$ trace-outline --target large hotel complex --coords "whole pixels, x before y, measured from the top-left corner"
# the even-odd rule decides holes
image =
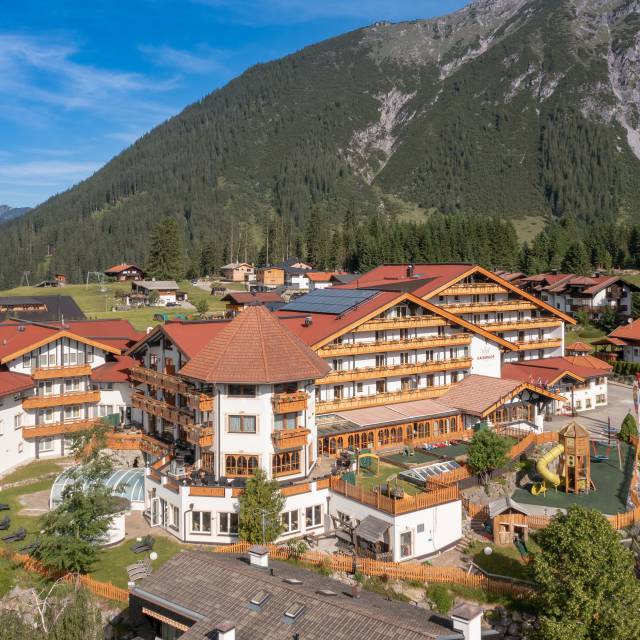
[[[65,454],[68,435],[106,416],[116,427],[108,441],[113,450],[138,452],[145,465],[145,511],[150,527],[161,527],[182,541],[221,544],[238,540],[238,499],[247,478],[260,468],[280,483],[285,500],[282,539],[340,531],[356,531],[366,520],[393,561],[423,557],[456,544],[461,537],[462,505],[457,485],[426,478],[423,491],[414,496],[367,492],[334,474],[344,450],[397,454],[421,447],[469,439],[480,422],[498,430],[542,431],[545,415],[586,409],[606,403],[608,363],[569,349],[565,356],[564,329],[574,319],[482,267],[466,264],[384,265],[341,285],[316,290],[293,300],[274,313],[259,304],[248,306],[230,321],[168,322],[139,335],[124,321],[89,321],[56,325],[8,321],[0,326],[0,473],[35,457]]]

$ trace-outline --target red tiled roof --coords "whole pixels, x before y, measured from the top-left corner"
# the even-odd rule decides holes
[[[192,378],[209,382],[267,384],[320,378],[329,372],[330,366],[319,357],[263,306],[249,306],[211,341],[181,369],[180,373]]]
[[[126,319],[115,318],[113,319],[89,320],[71,321],[65,323],[69,331],[81,336],[99,341],[109,339],[126,340],[131,344],[143,337],[144,333],[139,331],[134,328],[130,321]]]
[[[333,276],[338,275],[344,275],[346,272],[334,271],[328,271],[322,272],[319,271],[315,272],[310,272],[306,274],[307,278],[312,281],[317,282],[329,282]]]
[[[193,357],[211,341],[216,336],[230,324],[230,321],[191,322],[171,321],[160,326],[161,330],[165,333],[184,354],[189,359]]]
[[[619,326],[609,334],[609,337],[636,341],[640,340],[640,319],[633,320],[633,322]]]
[[[498,378],[473,374],[467,376],[461,381],[452,386],[445,394],[438,399],[439,403],[456,408],[473,415],[481,415],[487,409],[512,392],[522,384],[522,380],[517,380],[505,378]]]
[[[579,379],[607,375],[611,372],[612,368],[609,364],[592,356],[584,355],[582,356],[569,356],[520,361],[505,364],[502,368],[502,375],[509,378],[525,381],[540,385],[551,385],[566,375]]]
[[[58,333],[57,327],[15,322],[5,322],[0,325],[0,359],[17,352],[31,345],[51,337]]]
[[[139,366],[139,363],[133,358],[129,356],[116,356],[115,361],[111,361],[91,370],[91,379],[96,382],[127,382],[129,378],[128,372],[131,367]]]
[[[592,349],[590,345],[580,341],[577,341],[565,347],[565,350],[568,351],[578,352],[591,353]]]
[[[128,264],[124,263],[122,264],[116,265],[109,268],[104,271],[105,274],[112,273],[120,273],[128,269],[133,268],[138,270],[142,272],[142,270],[134,264]]]
[[[230,292],[221,299],[223,301],[229,301],[238,304],[249,304],[253,302],[259,302],[263,303],[270,302],[284,302],[284,299],[278,293],[272,292]]]
[[[4,370],[5,371],[0,371],[0,397],[10,395],[34,387],[34,383],[30,376],[16,373]]]

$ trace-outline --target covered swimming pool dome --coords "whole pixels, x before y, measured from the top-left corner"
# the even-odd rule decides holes
[[[113,488],[115,496],[121,497],[129,501],[131,510],[140,511],[144,510],[144,483],[145,473],[143,468],[122,468],[114,471],[106,480],[104,484],[108,487]],[[70,474],[70,470],[66,470],[57,477],[52,487],[50,495],[50,508],[54,508],[60,501],[65,487],[73,481]]]

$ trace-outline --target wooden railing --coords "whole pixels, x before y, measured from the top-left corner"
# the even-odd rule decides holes
[[[32,427],[24,427],[22,433],[24,438],[46,437],[58,435],[75,433],[91,429],[99,422],[95,419],[86,419],[84,420],[79,420],[49,424],[43,424]]]
[[[325,414],[337,411],[384,405],[396,403],[440,397],[450,388],[450,384],[425,388],[404,390],[406,391],[378,393],[367,396],[360,396],[329,401],[316,402],[316,410],[318,414]]]
[[[164,456],[170,454],[173,449],[172,445],[158,439],[149,434],[142,434],[140,442],[140,450],[154,456]]]
[[[310,430],[302,427],[296,427],[298,428],[274,431],[272,435],[273,442],[275,449],[292,449],[305,447],[308,443],[308,437],[310,433]]]
[[[148,384],[155,388],[160,388],[171,393],[179,393],[185,397],[190,408],[202,411],[213,411],[213,398],[204,394],[196,392],[188,383],[178,376],[159,372],[145,367],[135,367],[130,370],[129,376],[132,380],[139,383]]]
[[[497,322],[479,323],[478,326],[490,332],[496,332],[517,331],[527,329],[550,328],[561,327],[562,321],[558,319],[544,318],[533,318],[528,320],[511,321],[503,322]]]
[[[447,303],[437,305],[451,313],[462,314],[513,311],[520,310],[532,310],[537,308],[537,305],[532,302],[517,300],[503,300],[505,301],[482,302],[456,303]]]
[[[338,356],[408,350],[419,349],[443,348],[453,346],[467,346],[471,343],[472,335],[465,333],[459,333],[446,336],[434,337],[413,338],[400,340],[386,340],[371,342],[332,344],[324,347],[318,351],[318,355],[322,357]]]
[[[225,488],[223,487],[192,486],[189,486],[189,496],[200,497],[225,497]]]
[[[525,341],[517,341],[513,343],[517,346],[519,351],[531,349],[548,348],[557,348],[561,347],[562,343],[562,338],[547,338],[545,339]]]
[[[494,294],[508,293],[508,290],[501,285],[489,283],[462,283],[451,286],[437,295],[443,296],[462,295]]]
[[[308,396],[305,391],[298,391],[290,393],[277,393],[272,396],[273,413],[288,413],[304,411],[307,409]]]
[[[141,442],[144,434],[142,432],[134,433],[120,433],[112,432],[107,435],[107,447],[113,450],[141,450]]]
[[[98,403],[101,398],[100,390],[89,390],[87,391],[67,393],[59,395],[46,395],[28,396],[22,400],[22,405],[25,410],[33,409],[91,403]]]
[[[383,378],[397,376],[409,376],[428,372],[467,369],[472,366],[472,359],[467,357],[442,360],[433,360],[416,363],[349,369],[334,370],[323,378],[317,380],[315,384],[334,384],[342,382]]]
[[[458,487],[453,485],[423,492],[412,496],[406,496],[400,499],[395,499],[384,496],[378,492],[373,492],[363,488],[346,482],[340,478],[332,476],[330,480],[330,489],[353,500],[393,515],[408,513],[450,502],[460,499]]]
[[[83,365],[42,368],[34,369],[31,375],[34,380],[45,380],[59,378],[67,378],[83,376],[87,376],[91,374],[91,368],[90,364],[81,364]]]
[[[213,423],[205,425],[200,425],[192,427],[183,427],[184,434],[187,441],[201,447],[208,447],[212,446],[214,433]]]
[[[427,327],[446,326],[448,322],[444,317],[435,316],[413,316],[386,318],[381,318],[373,319],[364,323],[358,327],[359,331],[390,330],[391,329],[410,328]]]
[[[195,427],[196,423],[193,417],[186,412],[176,407],[165,402],[140,393],[134,393],[131,398],[132,406],[142,410],[154,416],[161,417],[170,422],[186,427]]]

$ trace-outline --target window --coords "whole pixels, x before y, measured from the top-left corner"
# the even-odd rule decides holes
[[[150,354],[150,368],[156,369],[157,367],[158,362],[158,358],[157,354]]]
[[[41,381],[39,384],[39,395],[48,396],[53,394],[53,381]]]
[[[333,359],[332,362],[332,366],[334,370],[338,371],[343,370],[343,364],[344,364],[342,359]]]
[[[314,505],[316,506],[307,507],[306,509],[305,526],[308,528],[322,525],[322,505]]]
[[[386,341],[386,331],[382,330],[383,331],[378,330],[376,331],[375,332],[375,341],[377,342],[381,342]]]
[[[2,419],[0,419],[0,436],[4,435],[4,420]]]
[[[98,417],[105,417],[113,414],[113,406],[111,405],[99,405],[97,408],[98,413]]]
[[[238,514],[234,512],[226,513],[227,512],[222,512],[218,514],[219,528],[219,533],[229,535],[237,535],[238,531]]]
[[[600,394],[596,396],[596,404],[602,404],[606,403],[606,395],[604,394]],[[1,422],[0,424],[0,429],[1,427]],[[1,431],[0,433],[1,435]]]
[[[19,413],[14,416],[14,429],[18,429],[22,427],[22,422],[23,414]]]
[[[192,511],[191,528],[192,533],[211,534],[211,512]]]
[[[39,440],[38,445],[38,451],[41,453],[52,452],[54,448],[54,437],[44,437]]]
[[[586,398],[585,403],[587,409],[588,409],[592,407],[592,403],[591,398]]]
[[[176,506],[172,506],[171,511],[171,522],[170,526],[175,530],[179,530],[180,526],[180,509]]]
[[[64,417],[65,421],[69,420],[78,419],[81,417],[81,408],[78,404],[64,407]]]
[[[23,367],[29,369],[31,368],[31,355],[29,354],[24,354],[23,357]]]
[[[403,558],[412,556],[412,534],[409,530],[408,532],[401,533],[400,538],[400,556]]]
[[[40,413],[41,419],[46,423],[50,423],[54,421],[54,413],[53,409],[48,409],[42,410]]]
[[[401,352],[400,355],[400,364],[405,365],[409,364],[409,359],[410,355],[409,352]]]
[[[376,368],[386,367],[386,354],[377,354],[375,357],[375,364]]]
[[[288,429],[293,429],[297,427],[298,417],[298,412],[293,412],[291,413],[281,414],[277,414],[274,416],[275,430],[278,431]]]
[[[339,522],[343,524],[349,524],[353,521],[351,515],[345,513],[340,511],[336,512]]]
[[[284,533],[290,533],[295,532],[299,530],[299,513],[297,510],[282,513],[282,522],[284,529]]]
[[[335,400],[338,400],[343,398],[343,386],[341,385],[337,385],[333,387],[333,395]]]
[[[358,394],[362,394],[363,392],[363,383],[361,382],[357,382],[356,385],[356,391]]]
[[[425,360],[428,362],[430,362],[434,360],[434,351],[432,350],[427,350],[425,353]]]
[[[250,455],[227,455],[225,459],[225,474],[228,476],[240,476],[244,477],[253,475],[258,466],[258,456]]]
[[[387,383],[386,379],[381,379],[383,380],[377,380],[376,383],[376,393],[385,393],[387,390]]]
[[[423,523],[417,525],[417,533],[423,533],[425,529],[425,525]]]
[[[89,363],[93,363],[94,361],[94,348],[90,346],[86,346],[86,362]]]
[[[64,392],[75,392],[80,391],[81,387],[81,380],[78,378],[73,378],[69,379],[65,379],[64,384]]]
[[[410,336],[409,335],[409,330],[405,328],[404,329],[400,329],[400,340],[403,341],[408,340]]]
[[[285,452],[274,454],[272,460],[272,473],[275,475],[284,475],[296,473],[300,471],[300,452],[298,451]]]
[[[229,418],[229,433],[256,433],[256,416],[250,415],[231,415]]]
[[[255,397],[256,393],[256,389],[255,385],[230,384],[228,387],[228,395],[238,397]]]
[[[575,401],[575,408],[576,410],[580,410],[582,408],[582,404],[580,400],[576,400],[578,401]]]

